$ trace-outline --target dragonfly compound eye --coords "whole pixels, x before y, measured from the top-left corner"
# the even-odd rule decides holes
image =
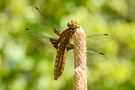
[[[69,28],[70,29],[76,29],[77,27],[77,22],[73,20],[72,21],[67,24],[67,25]]]

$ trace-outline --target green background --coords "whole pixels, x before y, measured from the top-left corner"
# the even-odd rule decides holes
[[[135,90],[135,28],[135,0],[0,0],[0,90],[72,90],[73,86],[73,77],[74,59],[73,50],[66,53],[66,63],[64,72],[60,78],[56,82],[53,78],[53,73],[56,51],[47,38],[45,38],[38,34],[43,34],[48,37],[54,37],[58,38],[51,29],[47,28],[46,25],[42,25],[35,17],[32,11],[32,6],[37,6],[45,17],[51,22],[56,25],[60,27],[62,32],[66,28],[66,24],[71,20],[76,20],[79,26],[82,26],[88,36],[90,35],[108,33],[112,35],[113,39],[109,42],[108,41],[104,43],[104,41],[95,39],[94,43],[98,43],[96,50],[103,52],[106,54],[105,56],[99,55],[96,53],[92,55],[88,52],[87,64],[88,72],[88,90]],[[25,28],[30,28],[34,34],[30,35],[25,32]],[[87,46],[87,48],[91,47],[96,48],[91,44]],[[103,57],[108,57],[107,59]],[[90,38],[87,39],[90,40]]]

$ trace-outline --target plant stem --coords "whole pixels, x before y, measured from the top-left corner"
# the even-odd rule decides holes
[[[81,27],[77,29],[73,37],[74,41],[74,69],[75,69],[74,74],[73,81],[74,79],[73,85],[74,83],[73,89],[76,90],[87,90],[87,74],[86,59],[86,35],[83,29]]]

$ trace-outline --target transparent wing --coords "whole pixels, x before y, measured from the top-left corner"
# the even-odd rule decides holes
[[[111,59],[109,57],[101,52],[95,51],[87,51],[87,62],[88,68],[91,68],[98,64],[105,63],[103,62],[107,62]]]
[[[26,37],[27,36],[30,41],[30,42],[34,48],[35,48],[40,51],[44,50],[45,47],[50,44],[50,40],[49,42],[50,37],[48,36],[42,35],[41,33],[33,31],[29,29],[25,29],[24,34],[25,32]]]
[[[91,64],[96,63],[102,62],[104,60],[109,60],[109,59],[106,54],[107,53],[104,53],[102,48],[101,47],[105,46],[110,42],[114,39],[113,38],[112,35],[108,34],[96,34],[98,35],[94,35],[88,36],[87,41],[87,51],[88,59],[92,59],[92,60]]]
[[[98,35],[94,35],[88,36],[87,41],[87,45],[88,49],[93,49],[91,50],[96,49],[97,49],[106,45],[113,40],[113,39],[112,35],[108,34],[96,34]]]
[[[34,16],[39,23],[32,26],[32,28],[28,29],[25,30],[25,34],[29,37],[30,41],[35,48],[39,50],[43,50],[43,48],[49,44],[47,43],[50,43],[49,39],[51,38],[55,38],[56,36],[56,34],[60,34],[60,32],[58,28],[59,27],[57,27],[51,23],[50,24],[49,19],[48,21],[37,7],[32,7],[32,11],[34,15]]]
[[[55,31],[53,32],[60,33],[61,33],[59,28],[55,25],[53,24],[48,20],[47,19],[37,7],[32,7],[32,10],[35,17],[40,24],[40,25],[42,29],[43,30],[45,30],[50,29]]]

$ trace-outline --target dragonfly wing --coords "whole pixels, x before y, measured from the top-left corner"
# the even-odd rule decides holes
[[[91,68],[98,64],[101,64],[105,62],[107,62],[111,59],[109,57],[101,52],[97,51],[87,51],[87,57],[88,61],[87,59],[88,63],[87,61],[88,68]]]
[[[98,35],[93,35],[88,37],[87,40],[87,49],[88,59],[94,59],[90,61],[94,61],[92,63],[102,62],[100,61],[104,60],[109,60],[109,59],[106,54],[105,55],[103,51],[102,53],[101,47],[104,46],[113,40],[112,35],[108,34],[96,34]]]
[[[35,48],[40,51],[43,50],[44,47],[48,45],[48,43],[51,43],[49,41],[50,37],[48,36],[43,35],[39,32],[33,31],[29,29],[26,29],[24,33],[25,33],[25,35],[29,38],[30,42],[34,48]]]
[[[98,34],[96,35],[88,36],[87,41],[88,49],[96,49],[100,47],[104,46],[113,40],[112,35],[108,34]]]
[[[56,32],[58,34],[62,33],[60,32],[60,29],[56,25],[53,24],[48,20],[47,19],[37,7],[32,7],[32,11],[33,11],[33,13],[38,22],[39,21],[41,28],[43,28],[43,30],[47,28],[50,28],[51,30],[54,30],[54,32]],[[44,28],[43,27],[44,27]]]

